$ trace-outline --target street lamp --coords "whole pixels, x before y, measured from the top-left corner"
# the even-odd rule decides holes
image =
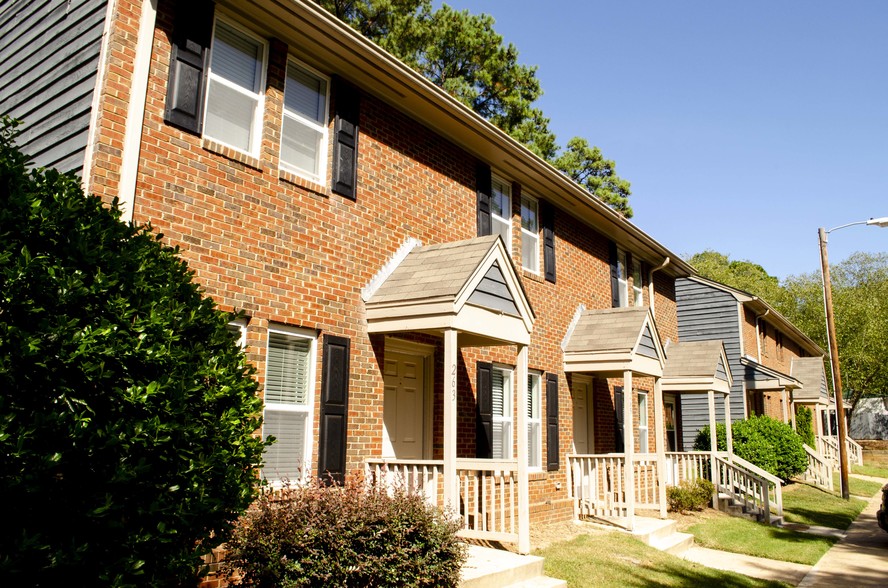
[[[844,224],[828,230],[819,227],[818,233],[820,248],[828,341],[832,370],[836,404],[841,485],[842,497],[847,500],[850,498],[848,483],[848,470],[845,416],[841,377],[835,327],[830,276],[827,249],[828,234],[833,231],[847,227],[862,224],[888,228],[888,216]]]

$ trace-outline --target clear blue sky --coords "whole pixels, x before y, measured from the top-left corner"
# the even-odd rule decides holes
[[[888,215],[888,1],[758,1],[449,0],[452,7],[493,15],[498,33],[518,48],[522,64],[535,65],[545,94],[537,104],[549,118],[561,146],[572,136],[583,136],[617,164],[617,173],[632,183],[633,222],[683,258],[708,248],[759,264],[778,278],[819,270],[817,228]],[[846,228],[830,236],[830,261],[835,264],[855,251],[888,252],[888,228],[863,227]]]

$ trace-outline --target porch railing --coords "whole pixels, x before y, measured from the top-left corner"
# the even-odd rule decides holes
[[[627,507],[625,481],[626,458],[623,453],[615,454],[568,455],[569,471],[570,478],[569,485],[576,518],[588,517],[603,518],[627,518],[630,514]],[[658,509],[660,505],[659,500],[659,480],[656,454],[644,453],[633,455],[635,507],[641,509]]]
[[[518,465],[516,460],[456,459],[459,488],[460,514],[463,529],[458,533],[464,537],[518,543]]]
[[[699,478],[709,479],[711,470],[710,461],[710,452],[696,451],[692,452],[666,452],[666,486],[677,486],[683,481],[693,481]]]
[[[839,465],[838,436],[821,436],[816,439],[818,452],[824,457],[834,463],[834,467],[838,469]],[[849,437],[846,437],[846,447],[849,464],[856,465],[863,465],[863,451],[861,445]]]
[[[760,513],[765,523],[770,524],[771,520],[771,509],[773,508],[777,516],[783,517],[782,492],[782,480],[747,461],[735,455],[729,461],[722,457],[716,456],[716,478],[715,485],[718,492],[727,495],[735,501],[740,503],[749,511],[756,511]]]
[[[391,489],[397,488],[423,495],[427,503],[436,506],[443,506],[443,460],[399,460],[380,458],[378,459],[366,459],[365,464],[365,478],[371,485],[381,485],[386,488]]]
[[[804,474],[805,480],[810,481],[816,485],[830,491],[834,490],[833,473],[834,470],[832,462],[826,459],[820,454],[806,444],[803,444],[807,458],[807,468]]]

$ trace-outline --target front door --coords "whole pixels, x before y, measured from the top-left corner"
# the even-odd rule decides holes
[[[384,376],[384,406],[383,457],[393,457],[399,459],[423,459],[424,388],[423,357],[386,350]]]
[[[580,455],[590,454],[594,451],[591,402],[592,396],[590,382],[575,379],[573,383],[573,429],[574,452]]]
[[[667,441],[667,451],[672,452],[678,451],[676,424],[676,402],[674,397],[664,398],[664,416]]]

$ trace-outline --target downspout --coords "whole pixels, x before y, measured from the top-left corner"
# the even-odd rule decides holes
[[[757,359],[758,363],[762,364],[762,354],[761,337],[760,328],[761,320],[770,314],[770,307],[762,314],[757,316],[755,326],[757,346]]]
[[[648,276],[649,297],[651,314],[656,321],[655,306],[655,293],[653,273],[662,270],[670,263],[670,258],[668,255],[660,266],[654,268],[649,271]]]

